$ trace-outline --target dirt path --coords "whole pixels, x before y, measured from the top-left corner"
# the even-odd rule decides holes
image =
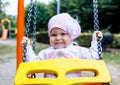
[[[0,85],[14,85],[14,78],[16,70],[16,59],[15,58],[16,54],[14,50],[14,53],[10,53],[6,52],[5,54],[0,54]],[[15,49],[16,44],[16,40],[15,39],[11,39],[3,40],[0,39],[0,45],[5,45],[7,46],[5,47],[10,46]],[[1,48],[0,50],[2,50]],[[12,48],[11,50],[13,50]]]
[[[10,60],[1,64],[0,65],[0,85],[14,85],[14,82],[13,84],[14,80],[14,79],[16,68],[15,69],[16,65],[15,67],[16,60],[14,59],[8,59]]]
[[[11,39],[3,40],[0,39],[0,45],[5,45],[12,46],[16,46],[16,40],[15,39]]]
[[[119,83],[120,77],[120,72],[119,74],[120,71],[117,66],[116,66],[112,64],[107,64],[108,69],[112,78],[111,85],[120,85],[120,81]]]
[[[0,54],[0,57],[2,57],[7,60],[4,60],[4,62],[0,62],[0,85],[14,85],[14,79],[16,71],[16,61],[15,56],[16,56],[14,52],[13,54],[10,55],[13,55],[13,57],[9,58],[10,54],[7,54],[1,56]],[[119,74],[120,70],[116,65],[112,64],[107,64],[107,66],[110,72],[112,79],[111,85],[120,85],[119,83],[120,77],[120,72]],[[5,45],[14,46],[15,48],[16,44],[16,40],[3,40],[5,41],[1,40],[0,41],[0,45]]]

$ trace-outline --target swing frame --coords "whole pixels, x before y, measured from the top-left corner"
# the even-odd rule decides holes
[[[16,56],[16,68],[18,68],[20,63],[23,62],[22,58],[23,54],[23,50],[21,45],[21,41],[24,35],[24,24],[25,26],[24,21],[24,0],[18,0],[18,11],[17,24],[17,44],[16,51],[17,49]]]

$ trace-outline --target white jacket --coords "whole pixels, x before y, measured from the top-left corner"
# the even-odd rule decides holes
[[[27,46],[26,60],[27,62],[31,61],[44,60],[59,58],[64,58],[62,57],[68,58],[72,58],[85,59],[89,59],[94,60],[99,59],[98,53],[97,42],[98,41],[92,41],[91,43],[91,47],[89,48],[87,48],[79,46],[69,45],[68,47],[60,49],[56,49],[52,47],[50,47],[41,51],[42,52],[38,52],[40,53],[36,56],[30,45]],[[72,73],[71,73],[66,76],[69,77],[80,77],[80,73],[79,75],[78,72],[74,73],[76,72]],[[45,78],[46,77],[54,78],[56,76],[49,74],[45,74]]]

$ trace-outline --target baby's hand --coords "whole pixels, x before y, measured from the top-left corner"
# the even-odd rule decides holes
[[[29,41],[28,37],[24,36],[21,42],[22,47],[29,45],[30,45],[30,39]]]
[[[93,34],[93,40],[97,40],[99,38],[101,41],[103,37],[103,35],[101,31],[95,31]]]

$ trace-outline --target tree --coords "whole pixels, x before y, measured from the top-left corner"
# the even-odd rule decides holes
[[[62,12],[66,12],[70,13],[73,17],[77,17],[76,16],[80,19],[80,24],[82,28],[82,31],[86,31],[93,30],[93,4],[92,0],[61,0],[60,10],[61,14]],[[99,15],[100,29],[106,29],[110,28],[109,32],[110,30],[113,33],[119,33],[120,31],[120,10],[119,12],[120,8],[120,0],[98,0],[98,10],[99,14],[97,15]],[[52,14],[55,14],[56,12],[56,5],[57,5],[55,0],[53,1],[55,2],[50,3],[49,7],[51,8],[50,12],[52,9]]]
[[[37,22],[37,31],[42,30],[47,30],[47,23],[50,16],[49,17],[48,9],[46,5],[46,4],[39,2],[37,2],[37,20],[36,18]],[[28,14],[30,6],[30,4],[28,4],[28,5],[25,9],[25,21],[27,24]],[[32,18],[30,19],[32,19],[30,23],[31,23],[31,27],[30,28],[34,27],[33,26],[33,21],[32,23],[33,19],[34,16],[32,16]],[[34,11],[35,11],[33,8],[32,13],[32,15]]]
[[[68,12],[72,17],[76,19],[77,18],[79,19],[81,27],[82,27],[82,31],[88,32],[86,31],[92,30],[93,32],[93,4],[92,0],[61,0],[60,3],[60,11],[61,13],[66,12]],[[119,12],[120,8],[120,0],[98,0],[98,9],[99,21],[100,29],[106,29],[110,28],[109,32],[110,30],[113,33],[119,33],[120,31],[120,10]],[[43,3],[38,3],[38,10],[37,8],[38,13],[37,16],[38,14],[37,23],[38,21],[37,26],[40,28],[38,29],[46,28],[47,31],[47,25],[48,21],[52,16],[57,14],[57,4],[56,0],[54,0],[47,5]],[[28,10],[29,6],[28,8],[25,9]]]
[[[5,15],[5,14],[2,9],[3,8],[3,4],[1,0],[0,1],[0,22],[2,19]]]
[[[60,12],[63,13],[63,12],[67,12],[74,18],[78,18],[80,22],[80,24],[83,29],[82,31],[90,30],[92,28],[93,30],[93,18],[92,11],[93,13],[92,8],[93,10],[92,5],[92,0],[61,0],[60,8]],[[54,11],[53,13],[52,11],[52,14],[56,14],[56,9],[57,11],[56,7],[57,5],[55,0],[53,1],[55,2],[50,3],[49,8],[51,8],[50,12],[51,10]]]
[[[111,31],[113,33],[119,33],[120,31],[120,10],[119,12],[120,8],[120,0],[101,0],[99,1],[99,5],[100,9],[99,7],[100,11],[99,9],[100,13],[99,12],[100,19],[99,17],[100,21],[100,25],[103,29],[104,28],[108,29],[110,27],[109,31]]]

